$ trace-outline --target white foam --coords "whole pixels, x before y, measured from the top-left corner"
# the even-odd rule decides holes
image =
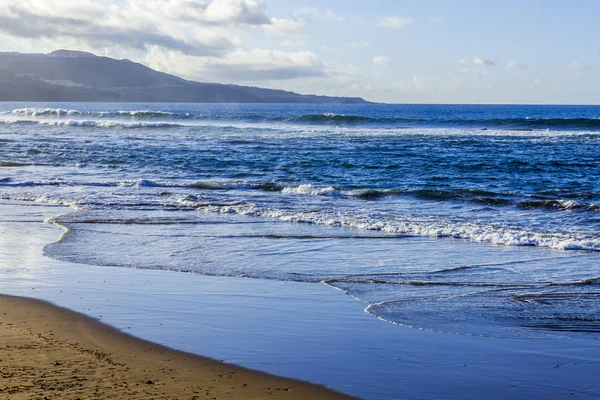
[[[16,116],[39,117],[53,117],[76,116],[88,116],[105,118],[110,117],[131,117],[135,118],[140,117],[171,117],[175,115],[174,113],[164,111],[142,110],[129,110],[107,111],[84,111],[55,108],[22,108],[12,110],[11,114]],[[191,116],[187,113],[182,116]]]
[[[314,196],[333,195],[337,195],[341,193],[341,192],[333,187],[329,186],[325,187],[317,187],[311,184],[304,184],[294,187],[287,187],[282,190],[282,193],[287,194],[316,195]]]
[[[128,122],[109,120],[98,120],[100,121],[92,120],[37,120],[33,122],[41,125],[58,126],[81,127],[108,128],[160,128],[179,127],[183,125],[167,122]]]
[[[17,116],[40,117],[44,117],[48,116],[53,117],[70,116],[79,115],[83,115],[83,113],[77,110],[71,110],[56,108],[24,108],[20,109],[15,109],[10,113]]]
[[[199,211],[244,215],[278,220],[295,223],[305,223],[323,226],[339,227],[362,230],[380,231],[384,233],[417,236],[459,239],[482,243],[511,246],[533,246],[549,248],[560,250],[585,250],[600,251],[600,237],[589,237],[572,233],[544,233],[507,227],[495,224],[488,224],[466,221],[452,221],[441,218],[424,218],[374,215],[366,214],[365,215],[323,211],[317,212],[307,212],[267,208],[248,203],[240,203],[221,205],[207,205],[188,199],[180,200],[179,204],[188,207],[197,207]]]

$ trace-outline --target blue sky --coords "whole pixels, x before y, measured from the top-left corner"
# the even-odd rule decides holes
[[[388,0],[358,1],[200,0],[4,0],[0,10],[0,38],[4,51],[48,52],[58,48],[78,49],[119,58],[129,58],[155,68],[191,79],[287,89],[307,93],[360,96],[374,101],[420,103],[533,103],[594,104],[600,101],[600,36],[597,18],[600,13],[600,2],[589,0],[570,2],[551,0],[494,1]]]

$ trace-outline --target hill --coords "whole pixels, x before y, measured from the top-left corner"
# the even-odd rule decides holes
[[[360,98],[356,98],[304,95],[287,91],[244,86],[189,81],[176,76],[156,71],[141,64],[126,60],[118,60],[78,51],[59,50],[48,54],[0,53],[0,101],[81,102],[176,102],[245,103],[368,103]]]

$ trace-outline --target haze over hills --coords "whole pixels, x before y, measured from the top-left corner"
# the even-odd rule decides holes
[[[368,103],[361,98],[338,97],[305,95],[287,91],[235,85],[196,82],[183,79],[176,76],[156,71],[141,64],[126,60],[118,60],[78,51],[59,50],[48,54],[0,53],[0,101],[79,102],[159,102],[260,103]]]

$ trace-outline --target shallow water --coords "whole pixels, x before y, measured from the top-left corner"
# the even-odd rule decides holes
[[[39,298],[83,313],[141,338],[182,350],[268,372],[318,383],[365,399],[388,400],[404,399],[559,398],[597,399],[600,395],[597,373],[600,363],[597,335],[591,341],[588,334],[564,340],[539,340],[455,335],[404,328],[381,322],[362,312],[364,304],[326,286],[311,283],[209,276],[160,270],[82,265],[49,259],[42,255],[42,246],[57,239],[62,230],[54,225],[40,223],[46,218],[68,210],[37,203],[0,202],[0,293]]]
[[[159,269],[205,274],[326,283],[366,302],[367,312],[385,320],[418,328],[473,335],[558,338],[600,331],[600,243],[599,184],[600,138],[599,107],[477,106],[392,106],[81,104],[56,105],[2,104],[0,112],[0,198],[70,205],[74,211],[48,220],[69,229],[60,242],[46,247],[46,254],[54,258],[97,265]]]

